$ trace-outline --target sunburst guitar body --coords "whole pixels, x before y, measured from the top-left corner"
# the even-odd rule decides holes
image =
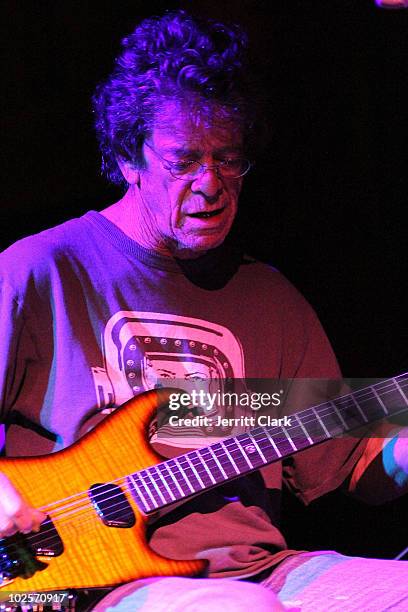
[[[408,405],[408,372],[398,376],[319,404],[291,415],[291,426],[263,425],[165,461],[151,449],[147,441],[148,427],[157,410],[167,406],[173,389],[161,389],[147,392],[129,401],[71,447],[51,455],[31,458],[6,458],[0,460],[0,471],[6,474],[32,506],[40,509],[48,516],[39,533],[20,534],[0,540],[0,600],[2,589],[25,592],[112,586],[144,577],[179,575],[187,577],[204,571],[205,562],[201,560],[176,561],[164,558],[149,548],[146,537],[148,518],[181,501],[293,454],[348,432],[365,428],[377,420],[405,415]]]
[[[1,540],[3,588],[15,591],[43,591],[69,588],[92,587],[120,584],[135,579],[152,576],[193,575],[202,572],[205,562],[199,560],[185,561],[169,560],[155,553],[147,544],[145,532],[148,519],[135,502],[126,476],[162,461],[146,442],[148,425],[162,399],[165,393],[153,391],[129,401],[71,447],[51,455],[28,458],[5,458],[0,460],[0,471],[7,475],[24,497],[33,507],[40,508],[48,514],[50,520],[43,524],[40,534],[19,535]],[[100,483],[114,483],[114,489],[99,488],[93,486]],[[104,493],[105,503],[98,503],[99,490]],[[91,486],[95,491],[93,498]]]

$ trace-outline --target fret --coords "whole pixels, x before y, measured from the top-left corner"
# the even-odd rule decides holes
[[[262,453],[265,458],[266,462],[272,462],[278,459],[279,455],[272,444],[268,436],[267,428],[257,428],[250,432],[252,437],[255,438]]]
[[[222,440],[219,444],[222,448],[226,454],[229,460],[231,465],[233,468],[236,474],[240,474],[240,472],[232,456],[229,452],[227,447],[226,446]],[[213,450],[216,452],[216,449]]]
[[[246,452],[245,451],[241,446],[238,440],[237,439],[237,444],[240,449],[245,460],[250,469],[252,469],[256,466],[253,466],[251,462],[247,456]]]
[[[215,479],[215,482],[221,482],[225,479],[223,471],[220,468],[217,462],[217,458],[214,457],[211,446],[205,448],[207,456],[205,458],[202,454],[201,449],[199,454],[203,456],[205,462],[204,466],[208,473],[211,477],[211,479]]]
[[[192,493],[195,493],[195,491],[190,482],[178,458],[174,458],[173,460],[174,462],[178,467],[186,482]]]
[[[166,461],[126,477],[128,485],[137,504],[143,512],[149,513],[160,507],[171,504],[180,499],[193,495],[261,467],[309,446],[322,442],[340,433],[359,428],[376,420],[404,412],[408,404],[408,372],[395,378],[387,380],[307,409],[291,415],[293,422],[287,427],[257,427],[248,432],[222,440],[209,446]]]
[[[354,392],[354,396],[360,405],[362,409],[365,413],[367,417],[368,422],[371,423],[384,417],[385,416],[384,409],[380,402],[378,400],[378,392],[374,393],[373,389],[371,387],[367,387],[367,388],[360,390]]]
[[[226,474],[226,478],[232,478],[238,473],[234,467],[232,458],[222,441],[211,445],[211,453],[215,454],[214,460],[218,461],[222,469],[222,474],[225,479],[224,473]]]
[[[214,477],[207,464],[209,462],[203,456],[202,459],[201,463],[204,467],[207,473],[213,484],[217,484],[217,482]],[[200,451],[199,453],[197,453],[200,459],[202,454]],[[207,449],[201,449],[209,452],[209,447],[205,448]]]
[[[248,436],[255,446],[264,464],[268,463],[268,461],[262,451],[259,444],[257,442],[256,437],[252,432],[248,432]]]
[[[198,471],[196,470],[194,465],[191,460],[188,453],[187,455],[186,453],[185,457],[190,466],[191,470],[194,472],[195,476],[201,487],[203,490],[205,487],[205,485],[202,480],[200,476]]]
[[[177,499],[184,498],[185,494],[174,475],[170,465],[167,464],[170,462],[164,462],[160,464],[160,468],[161,466],[164,471],[165,468],[167,472],[170,476],[176,486],[176,487],[178,491]]]
[[[235,445],[235,451],[232,451],[236,453],[235,462],[238,467],[241,474],[242,474],[248,471],[248,466],[252,471],[253,466],[246,455],[242,449],[240,444],[238,442],[238,438],[231,438],[225,441],[230,449]]]
[[[251,469],[258,467],[265,464],[250,436],[247,434],[240,434],[236,439],[244,454],[244,458],[245,458],[248,464]]]
[[[150,507],[150,503],[148,503],[137,483],[134,477],[136,475],[129,475],[128,478],[133,486],[133,490],[132,493],[135,498],[136,498],[136,502],[140,501],[140,505],[138,504],[140,508],[146,512],[150,512],[153,508]]]
[[[206,487],[211,487],[219,482],[223,482],[224,478],[223,474],[219,468],[215,461],[212,453],[209,446],[205,447],[196,452],[196,457],[199,463],[196,465],[199,472],[200,476]],[[198,468],[204,468],[204,470],[200,469]]]
[[[140,472],[136,473],[138,474],[133,474],[133,476],[136,483],[136,478],[138,478],[138,483],[139,489],[140,491],[144,491],[144,498],[146,499],[150,498],[148,504],[153,507],[150,509],[152,509],[159,506],[158,505],[156,501],[152,496],[148,486],[146,484],[141,476]]]
[[[405,411],[406,410],[407,402],[405,394],[401,393],[402,390],[394,378],[389,380],[384,381],[375,385],[378,394],[386,405],[390,417]]]
[[[275,452],[278,456],[278,457],[282,457],[282,455],[277,446],[273,438],[270,434],[268,430],[268,429],[264,428],[266,429],[264,430]]]
[[[393,378],[394,382],[397,388],[404,400],[407,405],[408,405],[408,399],[407,397],[403,391],[401,387],[398,383],[396,379],[397,378]]]
[[[334,409],[337,415],[341,422],[343,427],[343,431],[346,432],[349,428],[348,424],[345,421],[341,413],[336,406],[335,402],[331,400],[330,404]]]
[[[375,388],[375,386],[372,386],[371,389],[375,396],[382,408],[385,414],[388,415],[388,410],[383,402],[381,398],[378,394]]]
[[[405,382],[405,386],[408,386],[408,373],[405,373],[394,378],[394,380],[395,384],[401,388],[404,386],[404,382]]]
[[[268,428],[271,434],[271,436],[274,440],[276,445],[279,449],[281,456],[285,457],[293,452],[293,448],[286,435],[284,431],[283,432],[283,427],[275,427],[273,428]]]
[[[310,445],[313,444],[313,440],[312,439],[309,435],[306,429],[299,418],[297,414],[294,414],[294,416],[299,424],[306,438]]]
[[[345,427],[344,431],[360,428],[367,423],[367,419],[357,403],[355,401],[351,394],[331,401],[333,406],[337,408],[340,416],[345,423]]]
[[[332,406],[332,402],[326,402],[316,407],[318,413],[330,434],[331,437],[335,437],[344,434],[347,429],[345,431],[344,423],[343,419],[339,418],[338,414],[334,411]]]
[[[188,496],[191,489],[180,467],[176,462],[175,458],[166,461],[169,471],[173,479],[176,483],[181,492],[181,498]]]
[[[214,484],[214,479],[208,469],[207,461],[212,461],[211,455],[207,460],[204,453],[208,453],[207,448],[202,448],[195,451],[190,451],[190,456],[191,462],[195,468],[206,488],[212,487]]]
[[[357,408],[359,412],[362,416],[366,424],[367,422],[368,424],[368,419],[364,412],[362,410],[353,393],[352,393],[347,396],[353,401],[353,403]]]
[[[228,447],[230,451],[234,456],[235,463],[239,470],[240,474],[244,473],[249,470],[247,468],[253,469],[252,463],[250,463],[241,447],[238,443],[238,438],[231,438],[227,440],[226,439],[225,443]]]
[[[327,434],[320,423],[320,422],[316,415],[312,409],[307,409],[297,413],[298,420],[303,424],[307,431],[314,444],[322,441],[327,439]]]
[[[228,479],[228,477],[221,464],[210,446],[209,449],[209,450],[212,455],[222,474],[225,479]]]
[[[162,492],[158,486],[153,474],[157,473],[154,467],[152,467],[147,469],[146,468],[146,472],[149,476],[157,493],[161,499],[164,504],[168,504],[168,501],[164,496]],[[150,470],[152,471],[150,473],[149,469]]]
[[[298,450],[302,450],[310,446],[310,443],[308,439],[305,435],[305,430],[297,423],[292,423],[290,427],[290,434],[288,429],[288,434],[291,438],[297,449]],[[291,415],[292,421],[295,415]]]
[[[156,472],[158,473],[159,477],[163,483],[166,489],[171,501],[176,501],[176,498],[170,487],[159,468],[160,467],[159,464],[156,468]]]
[[[138,473],[145,485],[145,489],[146,489],[148,494],[156,508],[160,506],[161,502],[158,503],[149,485],[152,485],[151,481],[150,476],[146,471],[139,471]]]
[[[285,427],[282,427],[282,431],[283,431],[286,437],[293,449],[293,450],[297,451],[298,450],[291,437],[287,431]]]
[[[329,437],[330,439],[331,435],[325,426],[317,411],[315,407],[312,407],[311,409],[317,418],[322,428],[326,435],[328,439]]]
[[[186,455],[182,455],[177,458],[178,465],[183,472],[184,477],[188,484],[190,488],[192,487],[195,492],[202,490],[200,482],[197,478],[196,473],[197,471],[192,461],[188,461]]]

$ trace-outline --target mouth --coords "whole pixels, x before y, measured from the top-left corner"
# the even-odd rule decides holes
[[[187,216],[194,218],[203,219],[207,219],[215,217],[221,214],[225,210],[225,206],[216,210],[210,211],[206,211],[188,214]]]

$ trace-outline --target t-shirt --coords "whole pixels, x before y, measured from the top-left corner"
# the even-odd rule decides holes
[[[279,379],[300,378],[339,378],[339,370],[328,341],[312,308],[288,281],[275,269],[245,256],[227,243],[196,259],[184,261],[158,255],[141,247],[101,214],[91,211],[82,217],[18,242],[0,255],[1,325],[0,379],[2,420],[7,426],[7,454],[11,456],[34,455],[57,451],[70,445],[116,407],[163,379],[193,379],[230,380],[249,378]],[[210,559],[210,576],[241,577],[258,573],[290,554],[279,528],[279,506],[282,477],[293,492],[306,503],[342,484],[362,452],[363,444],[346,437],[310,449],[200,495],[163,516],[149,527],[150,546],[165,556],[181,559],[198,557]],[[176,450],[186,442],[174,439]]]

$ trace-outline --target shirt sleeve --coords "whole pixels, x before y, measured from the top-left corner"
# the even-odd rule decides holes
[[[19,307],[11,289],[3,278],[0,282],[0,340],[1,344],[0,357],[0,390],[1,412],[1,422],[4,423],[9,408],[12,403],[18,384],[18,364],[17,355],[18,339],[21,334],[23,322],[19,315]]]
[[[293,455],[283,461],[283,474],[284,482],[294,494],[307,505],[314,499],[339,487],[347,478],[364,451],[368,440],[346,433],[344,436],[332,439]],[[329,399],[343,394],[345,390],[342,382],[340,370],[330,344],[314,311],[310,307],[306,319],[306,341],[302,360],[296,374],[298,381],[294,386],[291,405],[297,410],[318,404]]]
[[[4,278],[0,278],[0,422],[5,424],[16,402],[23,384],[28,363],[35,358],[35,347],[24,316],[21,301],[18,294]]]

